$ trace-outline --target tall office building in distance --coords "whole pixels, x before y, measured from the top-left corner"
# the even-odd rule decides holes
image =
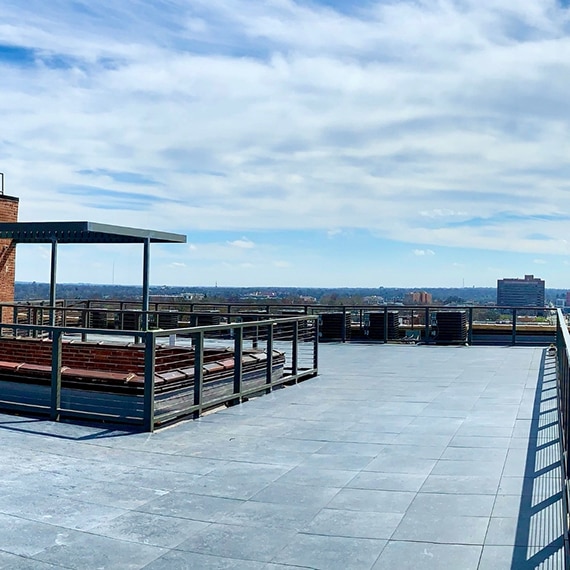
[[[524,279],[512,278],[501,279],[497,281],[497,306],[528,307],[544,307],[545,301],[545,284],[544,280],[534,277],[534,275],[525,275]]]

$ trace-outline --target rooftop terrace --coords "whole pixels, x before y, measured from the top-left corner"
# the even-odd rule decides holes
[[[285,570],[295,568],[340,569],[442,569],[480,570],[564,568],[563,516],[555,364],[543,348],[519,347],[358,345],[322,344],[318,377],[227,409],[150,434],[0,415],[0,529],[0,568],[46,570],[56,568]]]

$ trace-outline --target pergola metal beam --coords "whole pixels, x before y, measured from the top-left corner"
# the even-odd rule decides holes
[[[0,238],[11,239],[17,243],[51,243],[55,238],[60,243],[143,243],[147,238],[153,243],[186,243],[186,236],[178,234],[153,230],[141,229],[82,221],[73,221],[69,222],[0,222]]]

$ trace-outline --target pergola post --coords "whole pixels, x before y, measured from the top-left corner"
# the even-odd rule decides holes
[[[142,303],[142,314],[141,329],[145,332],[148,328],[148,319],[149,303],[150,293],[149,295],[150,281],[150,238],[145,238],[143,242],[143,280]]]
[[[49,322],[50,326],[55,326],[56,316],[55,312],[56,296],[57,268],[57,241],[54,237],[51,242],[51,265],[50,276],[49,299],[50,310],[49,315]]]

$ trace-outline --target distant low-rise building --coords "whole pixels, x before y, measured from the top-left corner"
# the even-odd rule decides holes
[[[244,300],[270,300],[279,298],[275,291],[256,291],[254,292],[248,293],[241,296],[240,298]]]
[[[155,303],[169,303],[179,301],[201,301],[205,299],[205,294],[201,293],[180,293],[178,294],[169,295],[167,294],[154,294],[149,297],[150,302]]]
[[[385,304],[385,299],[381,296],[373,295],[371,296],[367,296],[363,298],[363,303],[367,305],[380,305]]]
[[[413,292],[405,293],[404,300],[404,304],[411,305],[428,305],[432,304],[432,294],[424,291],[417,291]]]
[[[530,307],[544,307],[545,303],[545,281],[531,274],[525,275],[524,279],[516,278],[505,278],[497,280],[497,306]]]

